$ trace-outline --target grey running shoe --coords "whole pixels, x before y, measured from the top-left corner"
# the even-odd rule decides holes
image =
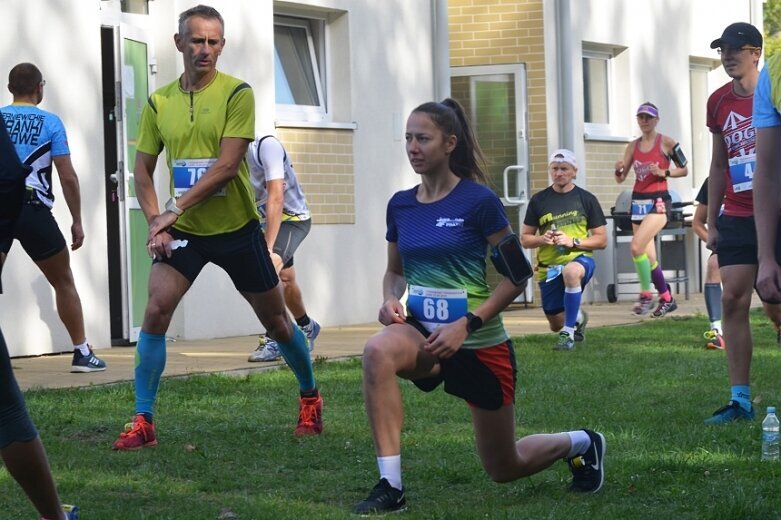
[[[265,343],[258,346],[256,350],[251,353],[248,359],[249,362],[265,362],[276,361],[282,357],[278,343],[269,337],[266,337]]]
[[[381,515],[387,513],[398,512],[403,511],[406,507],[406,500],[404,494],[404,489],[399,490],[391,486],[387,480],[383,477],[372,490],[367,498],[362,501],[355,506],[353,512],[358,515],[364,516],[375,515]]]
[[[591,444],[585,453],[577,455],[566,460],[572,474],[572,481],[569,488],[571,491],[596,493],[602,486],[604,482],[604,469],[603,462],[606,449],[606,442],[604,436],[600,433],[585,429],[591,440]]]
[[[650,296],[645,296],[641,294],[638,300],[635,304],[633,308],[633,314],[637,316],[644,316],[650,312],[653,304],[653,298],[649,295]]]
[[[657,318],[665,316],[667,314],[676,310],[678,306],[674,298],[672,298],[667,302],[660,300],[658,305],[656,309],[652,312],[652,317]]]
[[[559,351],[567,351],[575,349],[575,339],[562,330],[559,334],[559,339],[552,349]]]
[[[576,342],[580,342],[584,341],[585,337],[585,329],[587,325],[589,317],[586,311],[581,310],[582,316],[582,320],[576,323],[574,334],[574,339]]]

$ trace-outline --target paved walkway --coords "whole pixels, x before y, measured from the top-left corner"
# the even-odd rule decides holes
[[[77,387],[133,380],[135,347],[112,347],[97,350],[99,356],[108,363],[109,368],[103,372],[87,374],[69,373],[71,354],[54,355],[28,358],[14,358],[12,363],[16,377],[22,389]],[[176,376],[214,372],[232,372],[239,373],[263,370],[281,364],[281,362],[249,363],[247,357],[257,344],[257,336],[243,336],[208,340],[169,341],[165,376]],[[323,328],[316,342],[315,356],[331,359],[359,356],[367,338],[382,327],[378,323],[352,326]],[[590,314],[588,328],[636,323],[649,318],[638,318],[631,314],[631,302],[618,302],[584,305],[584,309]],[[549,332],[547,321],[539,307],[524,308],[520,306],[504,312],[504,322],[511,336]],[[702,294],[692,294],[688,301],[680,300],[676,316],[707,314]]]

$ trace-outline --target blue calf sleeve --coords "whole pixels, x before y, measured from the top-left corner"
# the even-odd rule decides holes
[[[279,346],[283,357],[295,375],[298,381],[300,390],[305,391],[313,390],[316,386],[308,345],[308,341],[303,333],[298,327],[294,326],[294,332],[290,343],[285,343],[278,341]]]
[[[166,361],[166,344],[164,335],[151,334],[141,331],[137,345],[135,361],[135,379],[136,413],[152,414],[161,376],[164,370]]]

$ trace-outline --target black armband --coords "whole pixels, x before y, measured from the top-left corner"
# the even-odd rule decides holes
[[[516,234],[509,234],[498,243],[496,247],[492,248],[491,260],[497,271],[504,276],[510,279],[513,284],[520,287],[532,276],[533,271]]]
[[[688,161],[683,152],[681,148],[679,143],[676,143],[673,148],[669,157],[675,163],[677,167],[682,168],[687,165]]]

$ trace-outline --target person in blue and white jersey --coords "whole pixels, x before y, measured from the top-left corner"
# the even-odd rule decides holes
[[[65,239],[52,214],[54,200],[52,171],[54,166],[59,177],[64,197],[72,218],[70,249],[75,251],[83,245],[84,233],[82,225],[79,181],[71,161],[65,128],[59,116],[36,107],[43,101],[45,81],[39,69],[32,63],[20,63],[10,70],[8,87],[13,97],[13,104],[1,108],[7,132],[21,161],[33,169],[26,179],[25,202],[14,229],[13,236],[40,269],[55,291],[57,312],[73,343],[71,371],[85,373],[106,370],[106,363],[94,355],[86,337],[82,307],[70,266],[69,251]],[[11,245],[10,240],[1,246],[5,255],[9,252]]]

